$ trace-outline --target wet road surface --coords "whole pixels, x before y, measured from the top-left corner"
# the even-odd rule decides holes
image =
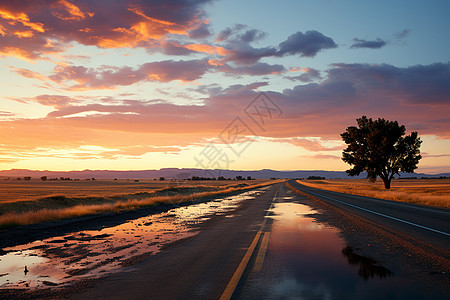
[[[342,210],[351,212],[361,216],[368,220],[387,227],[397,232],[403,233],[433,245],[446,251],[450,251],[450,210],[442,208],[429,207],[402,202],[392,201],[347,194],[317,189],[304,186],[294,180],[289,180],[290,184],[301,191],[308,193]]]
[[[62,295],[74,299],[290,299],[436,299],[445,298],[445,292],[427,290],[418,278],[405,276],[385,267],[383,263],[372,258],[359,255],[342,237],[338,229],[317,221],[323,212],[306,205],[307,196],[296,194],[282,183],[262,189],[252,196],[241,199],[228,207],[218,199],[206,205],[208,213],[195,214],[196,209],[181,207],[191,217],[171,211],[161,215],[148,216],[154,221],[140,219],[132,221],[122,230],[107,228],[108,232],[90,232],[90,236],[99,238],[88,241],[94,245],[99,244],[97,240],[110,239],[116,231],[122,236],[133,236],[137,241],[123,243],[132,247],[120,249],[113,256],[119,256],[118,262],[123,261],[130,254],[119,255],[122,250],[143,253],[155,245],[159,245],[140,261],[114,271],[117,261],[105,265],[104,276],[95,280],[91,287],[80,286]],[[143,232],[134,232],[141,227],[150,226],[158,217],[176,224],[200,221],[201,225],[197,223],[194,232],[185,224],[180,229],[164,226],[155,234],[148,228]],[[43,242],[48,244],[69,243],[84,239],[82,235],[73,234],[65,237],[56,237]],[[96,257],[97,253],[105,253],[103,248],[87,257]],[[155,239],[165,239],[167,243],[155,244]],[[210,212],[215,207],[223,207],[216,212]],[[178,238],[170,239],[175,233],[179,232]],[[108,240],[99,243],[108,245]],[[26,256],[28,250],[23,247]]]
[[[0,255],[0,288],[18,289],[23,288],[42,288],[48,286],[59,286],[70,285],[75,280],[98,277],[119,270],[123,267],[156,254],[172,243],[191,237],[198,233],[203,224],[212,218],[224,215],[230,216],[245,200],[253,199],[257,195],[263,192],[265,188],[262,188],[232,196],[174,208],[167,211],[150,215],[127,221],[121,224],[96,230],[89,230],[75,231],[64,235],[46,238],[25,244],[1,249],[4,254]]]
[[[73,296],[74,299],[94,299],[98,298],[113,299],[219,299],[236,270],[256,234],[265,220],[265,216],[272,203],[276,190],[281,185],[272,185],[262,194],[244,202],[241,207],[229,215],[216,218],[194,237],[174,246],[168,248],[138,264],[134,265],[125,272],[118,273],[98,281],[93,288],[85,290]]]
[[[270,227],[270,239],[267,247],[264,264],[261,269],[257,270],[250,268],[235,292],[233,299],[412,299],[439,299],[447,297],[444,290],[431,290],[418,278],[411,277],[407,274],[397,274],[397,270],[390,270],[384,267],[384,264],[370,257],[364,257],[354,252],[352,246],[348,245],[336,228],[318,222],[317,218],[321,213],[304,204],[307,196],[293,194],[289,189],[282,186],[267,216],[274,221]]]

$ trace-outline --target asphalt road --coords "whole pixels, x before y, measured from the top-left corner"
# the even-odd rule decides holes
[[[343,273],[341,267],[337,268],[333,276],[328,263],[320,269],[316,262],[302,261],[301,265],[295,265],[301,255],[296,252],[287,261],[285,256],[279,256],[273,251],[275,244],[272,238],[273,218],[265,218],[275,203],[287,202],[298,203],[305,196],[296,196],[281,182],[272,186],[264,193],[251,200],[246,200],[238,210],[227,216],[217,216],[205,224],[198,234],[187,240],[177,243],[155,255],[120,272],[96,280],[92,287],[75,290],[72,299],[231,299],[258,299],[260,294],[264,299],[269,286],[290,268],[305,280],[309,280],[312,276],[307,276],[305,265],[312,264],[310,268],[319,280],[319,286],[323,286],[323,279],[327,273],[337,289],[349,284],[347,280],[343,284],[339,281]],[[338,208],[347,214],[356,215],[360,218],[387,228],[392,232],[414,237],[448,253],[450,249],[450,210],[440,209],[325,191],[306,187],[291,180],[289,184]],[[300,248],[305,247],[302,237],[295,236],[292,241]],[[396,292],[397,281],[380,281],[392,285],[391,290]],[[370,292],[379,290],[376,280]],[[336,261],[343,259],[338,248]],[[350,287],[346,292],[353,296],[354,288]],[[371,285],[363,284],[365,290]],[[411,286],[407,286],[403,289],[408,291]],[[402,299],[412,299],[408,295]],[[368,298],[364,296],[358,299]]]
[[[254,254],[248,251],[249,246],[259,244],[263,228],[270,228],[270,221],[265,216],[281,184],[271,185],[268,191],[251,200],[246,200],[241,207],[230,216],[218,216],[210,222],[194,237],[170,247],[138,264],[134,265],[125,272],[120,272],[98,280],[93,287],[82,290],[73,295],[73,299],[218,299],[224,295],[224,300],[231,296],[234,288],[230,282],[232,278],[239,280],[238,268],[245,257]],[[228,289],[228,294],[224,293]]]
[[[395,232],[401,233],[427,243],[446,251],[450,251],[450,210],[448,209],[430,207],[401,202],[378,199],[323,190],[307,187],[293,180],[288,182],[299,190],[312,195],[331,205],[337,207],[341,210],[348,213],[355,214],[375,223],[390,229]]]

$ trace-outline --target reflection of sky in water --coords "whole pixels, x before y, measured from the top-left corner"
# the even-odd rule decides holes
[[[0,257],[0,288],[16,288],[49,286],[57,284],[64,284],[76,278],[91,276],[99,276],[106,272],[111,272],[136,261],[148,255],[157,253],[163,246],[180,239],[188,237],[196,234],[195,226],[209,219],[214,215],[227,214],[236,209],[243,200],[252,199],[256,193],[260,193],[269,187],[261,188],[261,189],[222,199],[175,208],[165,212],[129,221],[120,225],[103,229],[98,231],[81,231],[13,247],[4,249],[8,253]],[[24,269],[26,265],[29,272],[25,274]]]
[[[351,253],[351,248],[346,247],[345,241],[339,237],[338,229],[317,222],[309,214],[318,214],[311,207],[293,202],[287,197],[278,197],[279,203],[275,203],[268,217],[274,219],[267,254],[270,259],[266,263],[266,269],[258,275],[258,279],[252,281],[252,291],[265,291],[261,297],[269,299],[423,299],[423,292],[415,283],[408,279],[395,277],[388,270],[381,267],[374,261]]]
[[[305,215],[317,213],[308,206],[296,203],[276,203],[272,211],[273,215],[269,217],[274,219],[270,241],[271,250],[283,257],[290,259],[292,257],[297,257],[300,249],[304,258],[306,254],[310,257],[304,260],[307,265],[316,264],[316,262],[312,262],[312,258],[316,259],[320,262],[325,260],[320,257],[325,256],[327,260],[342,260],[341,250],[345,245],[343,241],[337,235],[338,231],[332,227],[327,227],[322,224],[315,222],[313,218],[307,217]]]

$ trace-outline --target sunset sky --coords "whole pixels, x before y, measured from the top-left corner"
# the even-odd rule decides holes
[[[340,159],[343,146],[339,134],[363,115],[395,120],[406,126],[407,132],[418,131],[423,141],[421,149],[423,157],[417,171],[432,174],[450,172],[450,0],[425,1],[289,0],[283,1],[188,0],[183,1],[59,0],[1,0],[0,5],[0,169],[69,170],[99,169],[122,170],[156,169],[169,167],[196,168],[303,170],[344,170],[349,167]]]

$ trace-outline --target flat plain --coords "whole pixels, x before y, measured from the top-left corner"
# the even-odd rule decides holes
[[[7,227],[17,225],[23,225],[86,215],[115,211],[131,210],[144,206],[162,204],[171,204],[235,192],[269,184],[272,180],[207,180],[203,181],[185,180],[176,181],[172,180],[159,181],[151,180],[95,180],[43,181],[35,179],[27,181],[21,180],[3,180],[0,184],[0,227]]]
[[[391,185],[391,189],[387,190],[385,189],[381,180],[377,180],[374,184],[366,179],[333,179],[331,180],[301,180],[300,182],[305,185],[311,187],[338,192],[350,194],[377,198],[433,206],[446,208],[450,208],[450,179],[393,179]]]

